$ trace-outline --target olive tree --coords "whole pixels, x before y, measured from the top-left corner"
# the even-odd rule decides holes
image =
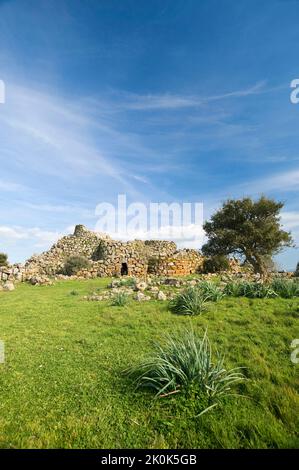
[[[217,212],[212,216],[210,221],[205,222],[204,227],[208,240],[202,247],[203,254],[207,256],[224,255],[233,255],[238,257],[251,265],[255,273],[259,273],[264,277],[267,273],[267,267],[273,256],[278,253],[285,247],[293,246],[293,241],[290,233],[282,229],[280,222],[280,212],[284,205],[283,203],[262,196],[256,202],[248,197],[240,199],[233,199],[227,200]]]

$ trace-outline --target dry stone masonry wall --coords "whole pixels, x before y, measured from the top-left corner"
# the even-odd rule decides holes
[[[149,261],[149,267],[148,272],[155,275],[162,276],[182,276],[197,273],[201,270],[203,262],[203,258],[198,251],[194,250],[189,250],[185,250],[177,251],[170,256],[162,256],[152,257]]]

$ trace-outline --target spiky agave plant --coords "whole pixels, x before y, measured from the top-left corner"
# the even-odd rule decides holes
[[[277,295],[283,298],[287,298],[287,299],[295,297],[299,297],[299,282],[297,281],[289,280],[278,278],[277,278],[272,281],[271,287],[275,292]]]
[[[206,297],[211,301],[215,302],[221,300],[225,295],[225,294],[221,288],[215,283],[210,281],[204,281],[197,285],[204,297]]]
[[[155,343],[155,353],[150,357],[142,361],[139,365],[131,367],[124,372],[133,379],[137,388],[146,388],[151,389],[156,392],[156,397],[162,397],[185,391],[189,389],[196,389],[203,402],[203,408],[200,414],[202,414],[214,407],[225,397],[233,394],[232,389],[234,384],[245,379],[239,368],[228,370],[224,368],[224,357],[216,353],[214,361],[213,359],[212,350],[206,331],[202,337],[198,336],[192,330],[188,330],[179,336],[167,336],[164,344]]]
[[[202,313],[206,308],[206,303],[209,299],[209,295],[204,295],[201,290],[196,287],[189,287],[175,296],[169,303],[169,307],[172,312],[177,314],[188,315],[198,315]]]
[[[241,295],[242,295],[249,298],[271,298],[276,297],[276,293],[273,290],[270,285],[264,283],[258,282],[248,282],[244,281],[246,282],[241,283]]]
[[[258,298],[272,298],[276,296],[275,292],[271,286],[267,284],[259,282],[242,281],[240,282],[231,282],[227,283],[224,289],[224,293],[229,296],[237,297]]]
[[[238,297],[242,295],[241,290],[241,283],[239,282],[230,281],[225,285],[224,290],[225,295],[234,297]]]

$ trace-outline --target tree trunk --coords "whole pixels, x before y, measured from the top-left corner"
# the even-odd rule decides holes
[[[252,266],[255,274],[260,274],[261,278],[263,281],[267,279],[268,275],[267,269],[263,259],[262,257],[256,256],[250,254],[245,256],[247,260]]]

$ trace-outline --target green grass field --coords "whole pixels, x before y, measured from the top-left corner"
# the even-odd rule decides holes
[[[210,305],[208,311],[201,316],[191,318],[175,315],[168,311],[167,302],[131,302],[124,307],[111,306],[108,302],[90,302],[83,300],[83,296],[107,285],[108,279],[86,281],[64,281],[52,286],[39,287],[22,284],[13,292],[0,292],[0,339],[5,341],[6,362],[0,365],[0,448],[269,448],[298,447],[299,415],[298,380],[299,364],[293,364],[290,359],[292,339],[299,338],[299,300],[227,298]],[[237,390],[242,396],[227,398],[224,404],[199,418],[193,418],[192,409],[179,395],[155,400],[148,391],[135,391],[131,383],[120,372],[127,367],[135,363],[152,350],[152,341],[160,339],[167,332],[175,333],[191,326],[197,332],[203,333],[206,327],[212,344],[221,352],[226,354],[226,367],[244,366],[248,380],[238,385]],[[72,295],[74,289],[79,295]]]

